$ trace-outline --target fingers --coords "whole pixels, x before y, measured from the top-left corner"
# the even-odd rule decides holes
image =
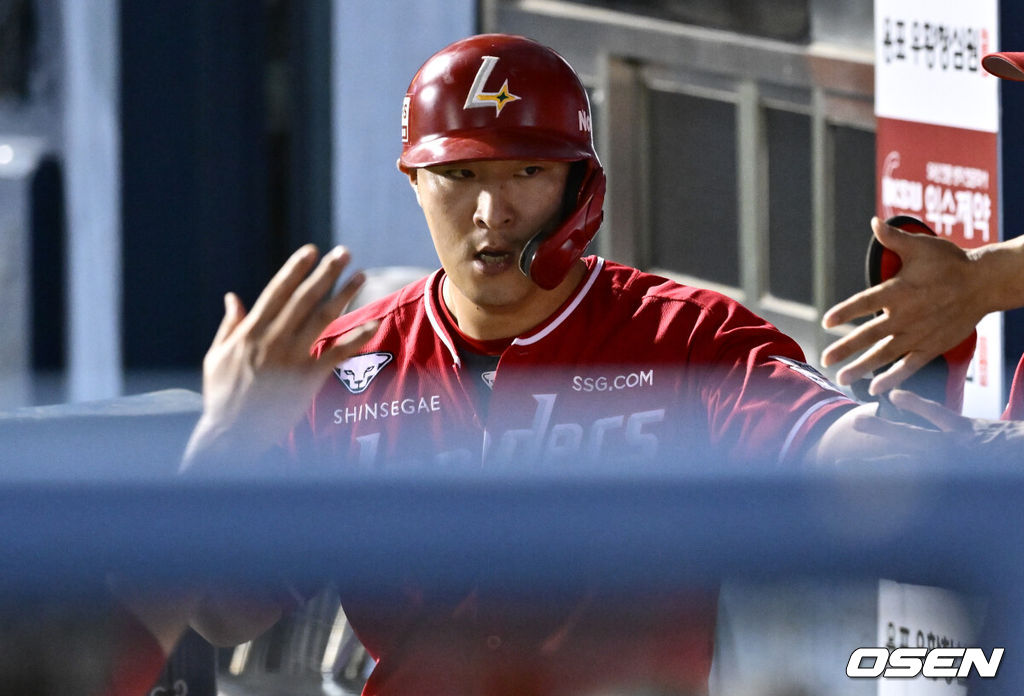
[[[254,329],[262,330],[276,318],[295,291],[306,277],[317,257],[317,250],[314,245],[308,244],[295,251],[268,283],[253,306],[247,318]]]
[[[363,324],[339,337],[331,347],[320,356],[320,362],[333,366],[354,355],[377,331],[381,322],[375,320]]]
[[[895,339],[891,336],[885,336],[869,349],[865,351],[855,360],[837,372],[836,377],[837,382],[842,385],[848,385],[872,373],[875,369],[887,365],[901,357],[898,350],[893,346]]]
[[[874,377],[869,387],[869,394],[876,395],[889,391],[897,387],[912,375],[938,355],[919,351],[915,351],[904,356],[893,363],[891,367],[881,374]]]
[[[828,366],[841,361],[856,353],[861,352],[859,357],[837,373],[836,380],[841,384],[848,385],[877,369],[887,365],[903,357],[905,349],[901,341],[891,334],[890,319],[885,315],[881,315],[866,323],[847,336],[830,345],[823,354],[821,360],[823,365]]]
[[[877,416],[864,413],[857,415],[853,421],[853,428],[859,432],[898,444],[898,450],[902,453],[915,452],[919,453],[937,451],[946,444],[948,436],[941,432],[903,423],[893,421]]]
[[[886,282],[855,294],[831,307],[823,316],[821,321],[823,328],[833,328],[858,318],[871,315],[883,309],[885,305],[885,297],[891,284]]]
[[[825,312],[821,321],[823,328],[831,328],[880,311],[884,308],[886,295],[891,283],[887,281],[853,295],[845,300],[838,303]],[[913,236],[883,222],[877,217],[872,217],[871,225],[874,236],[884,246],[901,255],[905,246],[904,239]]]
[[[867,349],[891,334],[888,315],[882,314],[865,323],[828,346],[822,354],[821,359],[822,364],[827,367],[842,361],[856,353]]]
[[[322,300],[330,291],[350,261],[350,255],[346,248],[338,246],[323,256],[317,267],[297,286],[286,300],[271,323],[270,331],[284,335],[307,333],[306,325],[310,317],[320,306]],[[317,333],[324,325],[316,327]]]
[[[924,418],[937,426],[942,430],[948,432],[956,432],[970,429],[969,421],[959,414],[948,409],[936,402],[926,399],[906,390],[894,390],[889,396],[893,404],[901,409],[912,412]]]
[[[346,282],[336,295],[328,300],[323,304],[321,313],[324,320],[323,323],[325,325],[342,314],[365,283],[366,277],[361,271],[353,274]],[[322,330],[323,326],[320,326],[317,331]]]
[[[874,236],[884,246],[899,254],[903,239],[912,235],[893,226],[887,225],[876,216],[871,218],[871,226]]]
[[[213,347],[219,345],[226,340],[245,316],[245,309],[240,299],[234,293],[230,292],[224,296],[225,312],[212,343]]]
[[[335,295],[320,303],[308,317],[299,334],[304,345],[309,347],[329,324],[343,313],[365,282],[365,275],[361,272],[355,272]]]

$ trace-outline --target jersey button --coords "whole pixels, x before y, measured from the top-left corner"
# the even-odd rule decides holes
[[[488,648],[493,651],[499,649],[502,644],[502,640],[499,636],[495,635],[491,635],[486,638],[486,644]]]

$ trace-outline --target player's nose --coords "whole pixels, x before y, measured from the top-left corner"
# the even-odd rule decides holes
[[[482,187],[477,196],[477,203],[474,215],[474,222],[477,227],[488,229],[500,229],[509,225],[514,221],[514,209],[504,187],[500,185]]]

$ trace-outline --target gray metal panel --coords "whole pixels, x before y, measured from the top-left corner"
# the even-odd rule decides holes
[[[30,397],[31,341],[31,285],[30,270],[31,266],[29,237],[31,177],[35,169],[41,143],[40,139],[0,137],[0,305],[3,309],[0,313],[0,408],[13,408],[28,403]]]
[[[123,377],[121,369],[121,198],[119,93],[118,0],[98,0],[86,4],[75,0],[62,0],[65,55],[65,99],[64,120],[68,224],[69,302],[69,396],[71,401],[114,397],[121,393]]]
[[[474,32],[476,22],[475,3],[470,0],[405,0],[373,3],[356,0],[340,0],[334,4],[334,39],[333,208],[335,243],[344,243],[352,250],[354,262],[361,267],[403,265],[436,267],[437,260],[426,226],[406,177],[398,172],[395,164],[400,153],[400,112],[403,94],[417,69],[430,55],[449,43]]]
[[[526,0],[516,3],[498,3],[494,13],[500,31],[525,34],[553,47],[564,55],[585,77],[594,78],[599,72],[600,54],[608,54],[676,67],[799,87],[809,88],[816,85],[849,91],[849,80],[853,77],[857,92],[873,93],[873,67],[870,53],[865,55],[858,51],[836,51],[832,46],[802,45],[603,10],[544,0]],[[842,75],[837,75],[836,64],[844,66]],[[832,82],[838,76],[843,82]]]
[[[858,49],[869,53],[873,52],[873,0],[811,0],[811,32],[813,40]]]
[[[645,161],[646,145],[644,141],[647,132],[646,128],[631,128],[626,124],[647,123],[642,82],[636,78],[637,65],[608,56],[603,66],[601,82],[601,120],[597,121],[600,132],[601,156],[608,180],[604,229],[631,230],[628,234],[600,234],[597,238],[599,252],[604,257],[629,265],[642,265],[648,257],[643,242],[649,238],[646,199],[646,178],[648,168]]]

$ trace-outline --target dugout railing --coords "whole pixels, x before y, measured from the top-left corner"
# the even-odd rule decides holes
[[[754,675],[763,688],[787,673],[790,687],[835,694],[876,693],[872,684],[847,679],[841,658],[870,638],[877,616],[875,587],[880,578],[950,589],[984,601],[979,646],[1007,648],[997,679],[972,685],[972,693],[1020,694],[1024,683],[1019,654],[1024,645],[1024,478],[1016,462],[923,462],[916,465],[854,462],[826,471],[708,467],[703,473],[626,475],[354,473],[312,477],[252,473],[185,478],[176,475],[176,459],[199,406],[197,393],[174,392],[6,414],[0,421],[5,476],[0,481],[0,590],[7,613],[46,607],[47,615],[101,605],[110,574],[128,577],[157,591],[212,577],[250,587],[287,578],[310,587],[330,583],[345,595],[371,597],[411,574],[436,588],[457,587],[470,568],[481,588],[541,596],[596,584],[626,604],[669,588],[722,586],[728,624],[720,634],[721,650],[763,651],[763,656],[719,654],[720,665],[775,665],[776,676]]]

